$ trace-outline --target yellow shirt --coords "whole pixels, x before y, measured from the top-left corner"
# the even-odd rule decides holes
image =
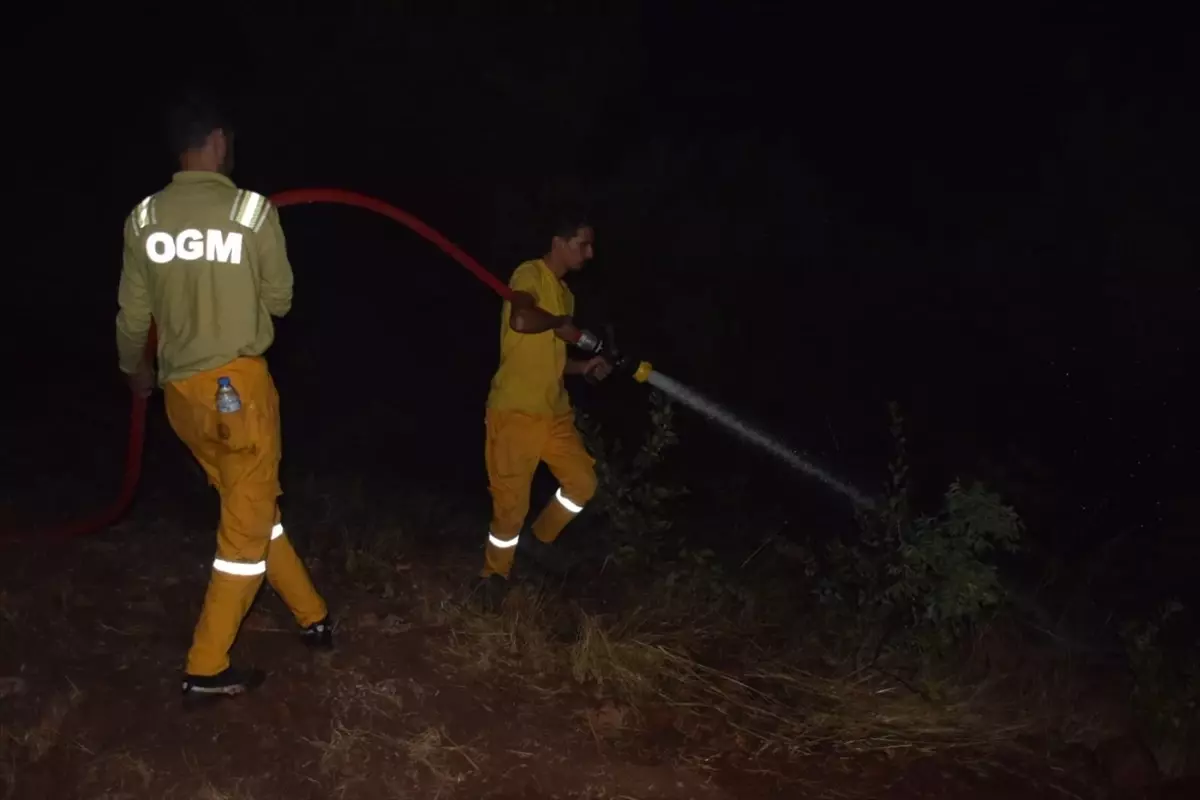
[[[571,404],[563,382],[566,359],[566,343],[550,331],[527,335],[515,331],[510,327],[511,304],[506,300],[502,305],[500,332],[500,364],[492,380],[487,405],[489,409],[518,411],[535,415],[561,415],[571,411]],[[509,282],[510,289],[531,294],[540,308],[553,315],[574,315],[574,297],[565,284],[556,277],[540,258],[522,264],[515,270]]]
[[[265,196],[236,187],[228,177],[212,172],[186,171],[175,174],[170,184],[141,202],[125,220],[123,266],[118,291],[117,342],[120,370],[131,374],[141,361],[152,317],[156,324],[159,382],[165,384],[230,362],[241,356],[262,356],[275,338],[271,316],[282,317],[290,310],[294,280],[277,211]]]

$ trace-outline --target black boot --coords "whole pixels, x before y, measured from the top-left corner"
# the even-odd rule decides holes
[[[542,571],[554,577],[562,577],[569,571],[572,565],[569,558],[558,548],[552,543],[543,542],[530,532],[521,536],[517,549],[521,558],[530,562]]]
[[[498,574],[493,574],[486,577],[478,577],[471,583],[470,596],[471,602],[480,608],[483,612],[491,614],[499,613],[510,585],[506,578]]]
[[[333,651],[333,625],[327,615],[324,619],[305,628],[301,633],[302,642],[311,650],[318,651]]]
[[[261,669],[238,669],[230,666],[220,673],[210,676],[184,675],[182,690],[185,705],[242,694],[257,688],[264,682],[266,675]]]

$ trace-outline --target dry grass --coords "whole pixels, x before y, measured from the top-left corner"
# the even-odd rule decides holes
[[[57,694],[53,696],[36,724],[30,729],[19,735],[10,734],[14,741],[23,748],[26,759],[31,763],[37,763],[59,744],[62,726],[68,714],[82,699],[83,693],[73,687],[70,692]]]
[[[722,617],[721,609],[692,606],[690,618],[679,612],[688,605],[674,595],[669,603],[649,604],[621,618],[607,618],[564,607],[547,596],[516,587],[498,616],[481,615],[461,606],[453,616],[451,653],[480,671],[493,670],[497,680],[543,678],[531,688],[554,692],[566,676],[618,701],[601,711],[577,714],[592,737],[606,739],[636,727],[653,705],[664,706],[677,718],[692,721],[679,727],[701,732],[689,745],[694,754],[734,748],[749,756],[795,759],[821,754],[920,756],[956,751],[981,760],[1020,748],[1023,735],[1063,729],[1064,722],[1046,703],[1001,703],[997,682],[940,685],[935,692],[917,692],[910,684],[879,669],[855,671],[834,666],[818,671],[798,666],[816,661],[809,652],[805,661],[778,651],[766,655],[755,642],[760,630],[746,624],[744,615]],[[691,651],[698,645],[724,655],[720,670]],[[566,641],[560,634],[566,618],[575,630]]]
[[[558,671],[562,661],[562,647],[555,641],[554,630],[562,627],[561,613],[548,604],[546,595],[518,585],[507,595],[500,613],[495,615],[480,614],[467,604],[453,604],[446,609],[445,618],[449,627],[449,641],[445,648],[445,653],[470,663],[473,669],[486,673],[494,668],[517,669],[537,675]]]
[[[10,725],[0,725],[0,787],[4,790],[3,798],[13,797],[17,787],[20,769],[24,765],[37,764],[62,744],[62,728],[69,714],[83,699],[83,693],[72,684],[69,690],[52,695],[49,701],[40,711],[34,724],[25,730],[19,730]],[[18,679],[10,679],[11,695],[25,695],[27,691],[24,682]]]
[[[391,678],[373,682],[352,668],[336,672],[336,681],[331,692],[331,704],[334,717],[340,720],[356,714],[365,718],[378,717],[394,717],[403,713],[405,707],[399,679]]]
[[[948,749],[981,750],[1009,744],[1030,727],[1026,724],[998,724],[968,697],[939,703],[925,700],[902,685],[875,672],[825,677],[777,663],[758,667],[738,676],[706,667],[684,655],[660,647],[676,687],[664,693],[664,700],[692,711],[702,708],[719,713],[755,752],[800,756],[823,752],[863,754],[877,752],[929,755]]]
[[[228,790],[219,789],[209,782],[205,782],[204,784],[195,795],[195,800],[254,800],[252,793],[242,787],[239,780],[232,789]]]
[[[410,764],[422,767],[438,786],[460,783],[466,777],[465,769],[477,774],[481,772],[480,763],[482,756],[471,748],[456,743],[442,726],[429,726],[410,736],[391,736],[376,728],[351,728],[340,722],[336,722],[327,741],[308,741],[321,752],[318,765],[322,775],[336,779],[338,793],[345,793],[357,784],[374,777],[387,778],[396,783],[395,775],[388,775],[394,755],[402,755]],[[415,783],[422,783],[420,774],[412,773],[409,777]]]
[[[145,794],[150,788],[155,778],[155,771],[146,760],[126,752],[118,752],[97,757],[87,768],[85,778],[86,784],[105,786],[108,797],[122,795],[133,797]]]
[[[326,674],[331,683],[328,699],[332,724],[327,738],[304,740],[318,751],[317,770],[325,778],[330,797],[357,797],[381,783],[397,796],[405,796],[406,786],[436,787],[434,794],[441,794],[447,787],[462,782],[468,773],[479,773],[483,755],[453,740],[443,725],[429,725],[420,710],[406,711],[405,692],[415,695],[417,707],[421,705],[424,690],[414,682],[395,679],[372,680],[356,669],[329,669]],[[418,732],[410,735],[396,734],[396,730],[415,727]]]
[[[371,733],[365,729],[349,728],[341,721],[335,721],[327,741],[309,740],[307,742],[320,750],[319,768],[322,774],[358,774],[367,761],[366,744]]]
[[[465,776],[458,768],[468,767],[475,773],[481,773],[478,761],[480,757],[478,753],[472,754],[471,749],[457,744],[451,739],[444,727],[436,727],[432,726],[407,739],[395,740],[411,762],[424,766],[440,784],[459,783]]]
[[[590,680],[613,691],[624,700],[635,705],[655,698],[679,714],[697,718],[698,727],[712,729],[715,720],[727,728],[744,751],[757,755],[807,756],[818,752],[931,754],[948,749],[987,749],[1010,744],[1033,726],[1032,721],[999,722],[975,693],[966,693],[941,702],[931,702],[876,671],[833,676],[818,675],[782,661],[739,664],[737,670],[711,668],[672,644],[662,632],[643,639],[627,626],[605,629],[596,617],[582,615],[578,639],[570,650],[572,675],[579,681]]]
[[[628,631],[622,626],[606,628],[601,617],[580,613],[577,636],[568,653],[572,677],[579,683],[593,682],[601,687],[614,690],[620,697],[634,700],[645,697],[652,693],[664,675],[664,670],[668,663],[661,648],[628,635]]]

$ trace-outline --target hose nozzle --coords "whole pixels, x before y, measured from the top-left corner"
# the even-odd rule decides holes
[[[618,350],[612,324],[606,324],[605,329],[605,336],[600,338],[586,330],[582,332],[576,346],[602,358],[607,361],[613,373],[632,376],[638,382],[645,384],[653,370],[649,362],[638,362],[632,357]],[[589,375],[584,378],[590,383],[596,383],[595,379]]]
[[[591,331],[585,330],[581,330],[578,339],[574,342],[575,346],[588,353],[595,354],[601,351],[605,343]]]

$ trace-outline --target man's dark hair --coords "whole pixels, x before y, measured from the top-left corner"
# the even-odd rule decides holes
[[[568,240],[574,236],[580,228],[592,226],[591,216],[587,208],[577,202],[556,207],[549,212],[542,227],[546,238],[546,244],[556,236]]]
[[[231,120],[226,109],[221,106],[211,95],[201,91],[193,91],[174,103],[168,111],[167,120],[167,133],[168,143],[173,153],[177,155],[203,146],[208,136],[216,129],[222,129],[228,134],[232,134]]]

